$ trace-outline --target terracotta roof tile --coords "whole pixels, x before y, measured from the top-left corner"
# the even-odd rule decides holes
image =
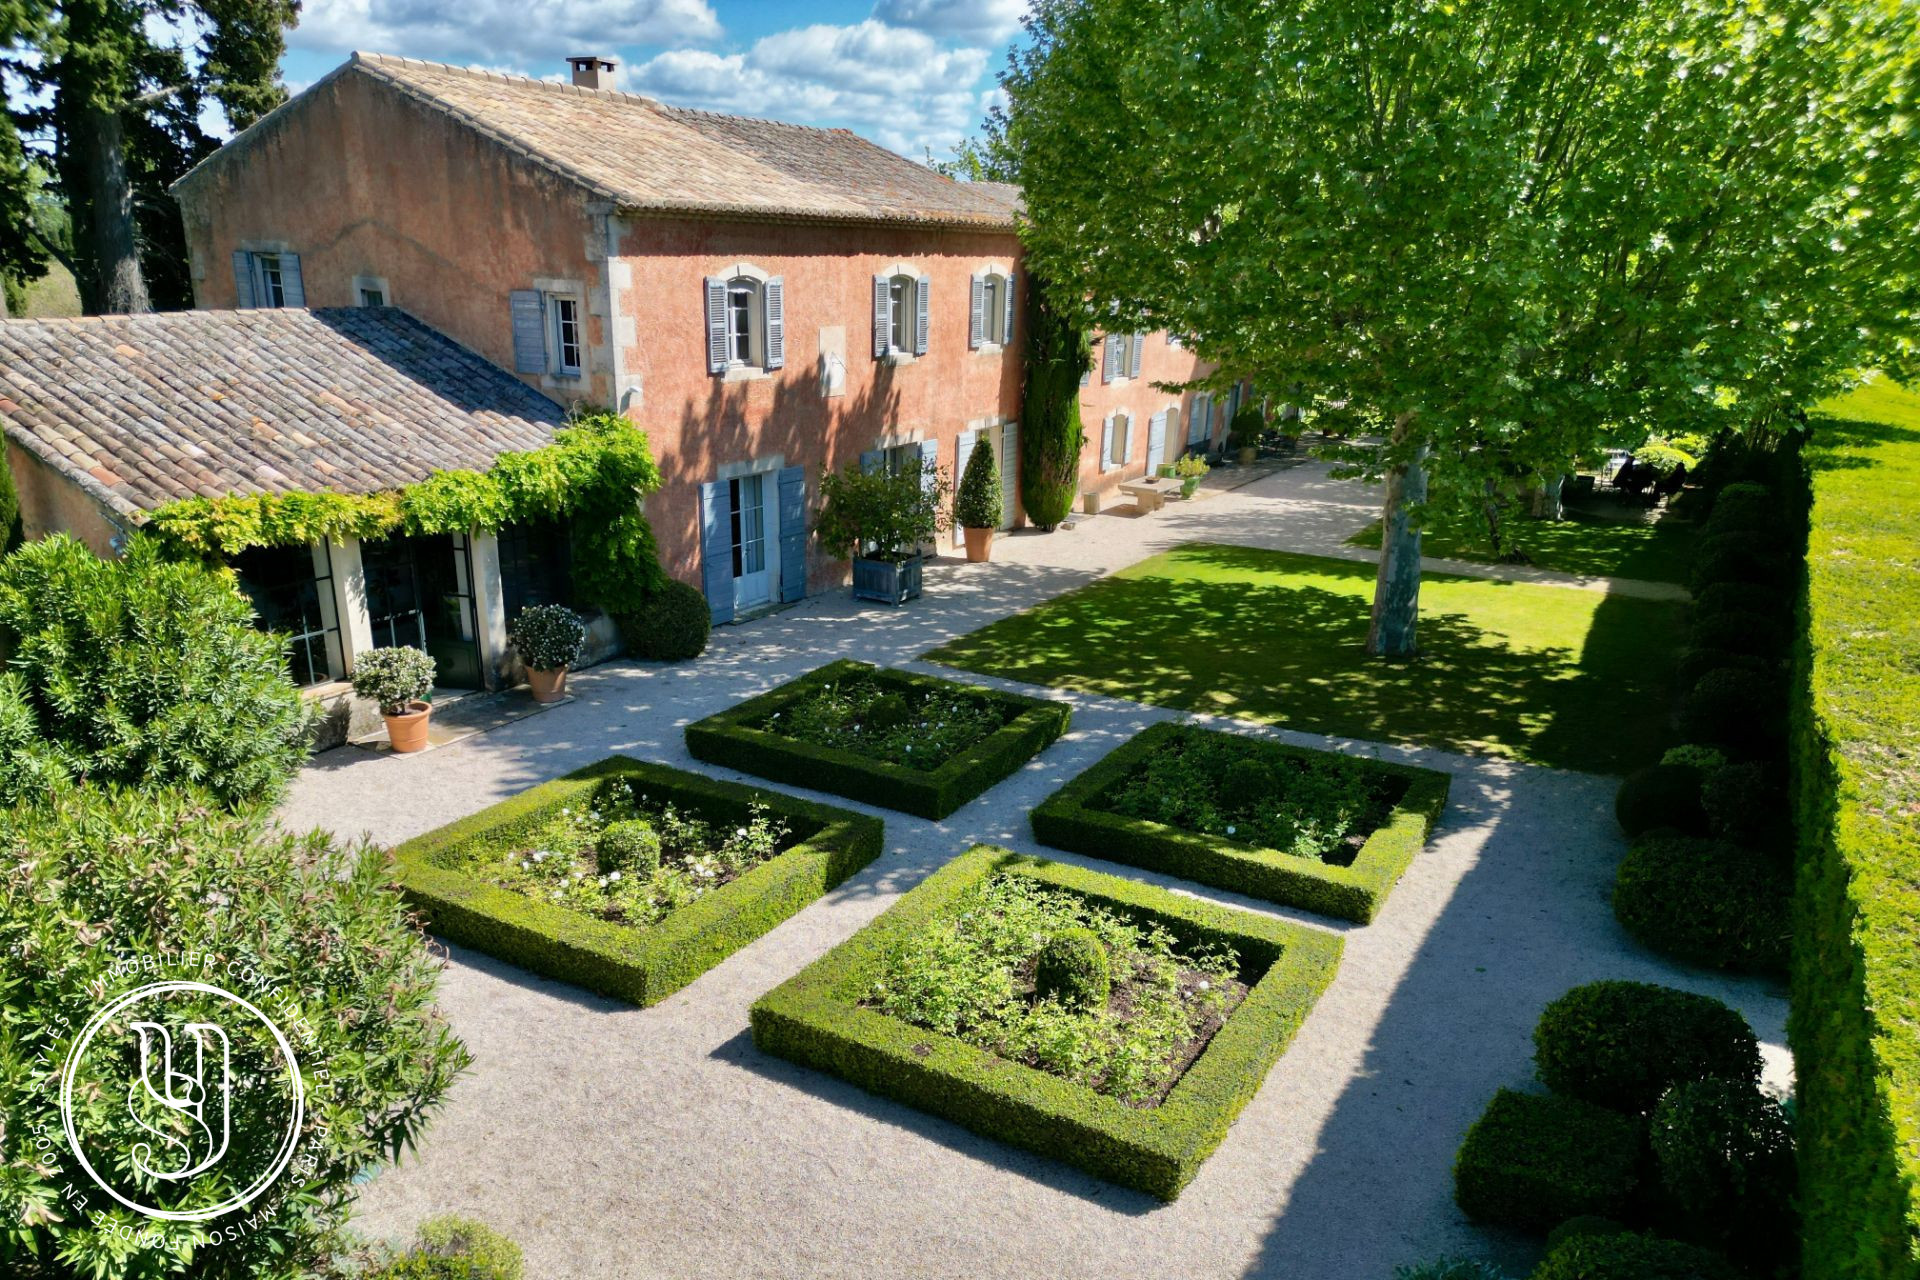
[[[516,378],[393,307],[321,310],[259,309],[0,322],[0,422],[8,436],[120,512],[135,516],[185,496],[321,490],[362,494],[420,481],[437,469],[485,468],[502,452],[542,447],[564,423],[563,409]]]

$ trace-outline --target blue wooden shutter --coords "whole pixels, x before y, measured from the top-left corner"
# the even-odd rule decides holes
[[[709,373],[722,373],[731,361],[730,338],[727,321],[728,281],[710,276],[704,280],[705,317],[707,333]]]
[[[781,600],[786,603],[803,599],[806,591],[806,488],[804,467],[795,466],[783,469],[778,476],[779,511],[780,527],[779,539],[781,571]]]
[[[516,373],[544,373],[548,371],[543,301],[540,292],[535,290],[515,290],[510,293],[510,311],[514,367]]]
[[[304,308],[306,304],[299,255],[283,252],[279,257],[283,291],[284,306],[291,308]]]
[[[1016,312],[1015,305],[1015,276],[1010,272],[1005,278],[1004,289],[1004,313],[1003,344],[1011,348],[1014,341]]]
[[[971,277],[970,292],[970,316],[969,345],[970,349],[977,349],[984,343],[984,277],[977,273]]]
[[[1018,476],[1019,472],[1018,427],[1016,422],[1008,421],[1001,429],[1001,451],[997,460],[1000,468],[1003,497],[1002,528],[1013,528],[1018,507]]]
[[[236,251],[231,255],[236,286],[237,306],[242,309],[250,309],[256,306],[251,254],[244,251]]]
[[[772,277],[763,286],[763,298],[765,310],[765,367],[771,371],[784,366],[784,295],[783,277]]]
[[[890,279],[883,275],[875,275],[873,283],[873,346],[875,359],[884,358],[889,350],[891,328]]]
[[[978,439],[978,432],[971,430],[963,430],[956,439],[955,496],[956,503],[958,496],[958,488]],[[960,545],[964,540],[964,532],[959,522],[955,519],[952,530],[952,535],[955,546]]]
[[[1110,416],[1104,420],[1102,429],[1099,468],[1102,473],[1111,471],[1114,465],[1111,460],[1113,451],[1112,446],[1114,431],[1114,418]]]
[[[1122,348],[1119,335],[1110,333],[1104,337],[1101,375],[1103,384],[1112,382],[1120,373],[1118,366],[1120,362]]]
[[[930,325],[930,276],[922,275],[917,278],[916,289],[916,300],[917,308],[914,350],[916,356],[926,354],[928,349]]]
[[[1168,422],[1166,411],[1163,411],[1150,417],[1146,463],[1148,474],[1152,475],[1164,460]]]
[[[709,604],[711,621],[716,624],[730,622],[734,616],[734,587],[732,567],[732,539],[730,485],[725,480],[701,484],[700,501],[703,591]]]
[[[1142,355],[1146,334],[1134,334],[1132,338],[1132,347],[1128,377],[1138,379],[1141,373]]]

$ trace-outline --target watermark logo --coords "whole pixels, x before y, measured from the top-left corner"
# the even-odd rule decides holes
[[[179,979],[147,983],[121,994],[96,1012],[73,1042],[62,1073],[59,1107],[70,1149],[87,1176],[114,1201],[150,1218],[184,1222],[207,1222],[246,1206],[267,1191],[292,1162],[302,1131],[307,1098],[293,1045],[272,1018],[250,1000],[206,981]],[[210,1204],[193,1189],[202,1179],[219,1190]]]

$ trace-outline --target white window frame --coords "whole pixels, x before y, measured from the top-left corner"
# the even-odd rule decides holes
[[[369,275],[354,276],[352,283],[355,306],[395,306],[392,292],[387,278]],[[366,299],[368,292],[377,293],[382,301],[370,304]]]
[[[729,360],[722,379],[735,381],[769,377],[772,373],[767,368],[767,286],[774,278],[770,272],[742,260],[723,268],[714,274],[727,282],[727,325]],[[744,287],[752,288],[746,309],[748,352],[744,360],[739,354],[735,329],[735,290]]]
[[[918,275],[895,271],[888,279],[889,307],[888,354],[890,358],[912,357],[918,314]]]
[[[250,252],[249,259],[255,282],[255,306],[265,308],[286,308],[284,278],[281,262],[282,255],[278,252]]]
[[[585,319],[582,300],[578,294],[557,291],[545,294],[547,335],[551,360],[550,371],[555,377],[578,378],[584,375],[586,353]],[[572,361],[568,359],[568,346],[572,347]],[[568,329],[572,330],[571,341],[567,335]]]

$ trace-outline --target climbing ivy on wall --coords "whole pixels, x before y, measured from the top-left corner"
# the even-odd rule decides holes
[[[495,531],[508,524],[563,517],[572,520],[575,586],[582,599],[615,616],[636,612],[662,578],[651,528],[639,508],[640,497],[659,488],[660,476],[643,434],[623,417],[603,410],[578,413],[550,447],[501,455],[487,471],[441,470],[418,484],[376,494],[296,493],[184,499],[152,511],[146,527],[179,551],[219,561],[252,547],[308,544],[324,537],[368,539],[407,534]]]

